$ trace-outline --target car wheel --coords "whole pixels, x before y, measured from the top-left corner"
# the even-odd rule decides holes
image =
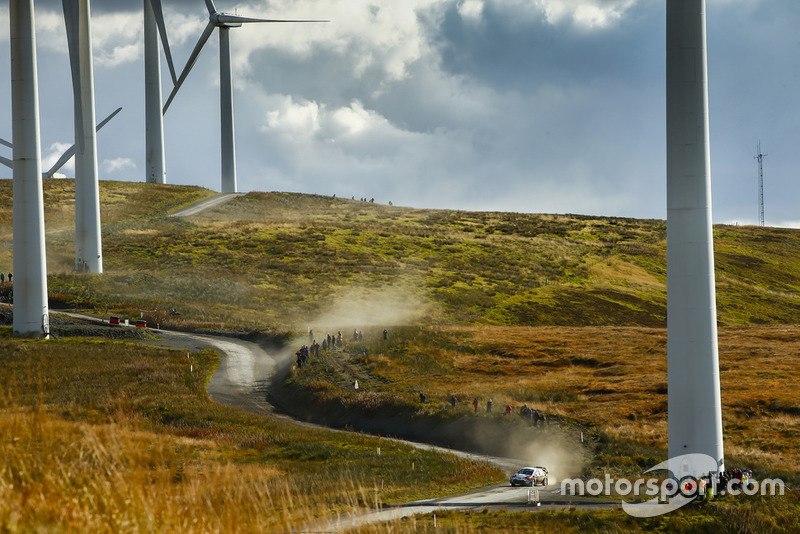
[[[545,478],[543,481],[543,485],[546,486],[548,485],[548,478]]]

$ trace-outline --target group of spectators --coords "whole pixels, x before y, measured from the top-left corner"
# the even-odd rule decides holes
[[[0,272],[0,283],[5,283],[6,279],[9,283],[12,283],[13,274],[10,272],[7,273],[7,275],[4,273]]]
[[[528,420],[535,426],[543,425],[547,424],[547,418],[545,414],[538,410],[531,408],[525,403],[518,411],[518,415],[524,419]],[[479,413],[481,403],[479,397],[474,397],[472,403],[474,413]],[[486,399],[485,408],[485,412],[491,414],[493,410],[493,401],[491,397]],[[455,409],[459,402],[456,394],[451,394],[449,400],[451,409]],[[503,412],[503,416],[510,416],[515,412],[510,405],[506,405]],[[428,402],[427,395],[422,391],[418,392],[420,402],[424,404]]]
[[[715,484],[720,495],[725,495],[729,489],[734,490],[740,490],[744,487],[747,487],[753,478],[752,471],[749,469],[736,468],[731,470],[725,471],[717,474]],[[706,488],[711,487],[711,476],[701,478],[706,482]]]
[[[319,357],[321,351],[330,351],[343,350],[345,343],[345,338],[341,330],[337,331],[336,335],[327,334],[319,344],[316,340],[313,330],[308,329],[309,345],[303,345],[296,353],[297,368],[301,368],[307,365],[309,357]],[[548,424],[546,414],[525,404],[517,412],[519,416],[537,426]],[[353,342],[361,342],[364,338],[362,330],[354,329],[349,339]],[[480,410],[481,401],[478,397],[474,397],[472,401],[473,412],[477,414]],[[485,412],[491,414],[493,410],[493,401],[491,397],[485,401]],[[452,409],[456,408],[459,401],[455,394],[451,394],[449,400]],[[510,416],[515,412],[511,405],[506,405],[502,414],[504,416]],[[418,391],[419,401],[425,405],[428,401],[428,396],[422,391]],[[383,341],[388,339],[388,329],[383,329],[382,334]],[[367,353],[362,348],[362,354]]]
[[[308,330],[309,341],[308,345],[303,344],[295,354],[296,358],[297,367],[301,368],[307,365],[309,357],[319,357],[321,351],[340,351],[344,349],[345,343],[345,337],[341,330],[337,331],[336,335],[328,334],[323,338],[321,343],[316,342],[314,331],[311,329]],[[350,340],[353,342],[362,342],[364,338],[362,330],[354,329]],[[384,328],[382,335],[384,340],[388,340],[388,330]],[[366,350],[362,349],[360,354],[366,354]]]
[[[705,475],[697,479],[697,496],[698,500],[710,501],[716,496],[726,495],[730,491],[740,491],[749,485],[753,479],[752,470],[737,468],[719,473],[713,473]]]

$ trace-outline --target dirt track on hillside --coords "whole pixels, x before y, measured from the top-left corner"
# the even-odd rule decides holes
[[[214,348],[222,353],[219,367],[207,385],[209,394],[218,403],[304,426],[326,426],[312,423],[310,413],[294,410],[294,415],[307,420],[303,421],[284,413],[287,406],[298,405],[281,385],[290,369],[288,365],[280,365],[281,358],[270,354],[258,344],[240,339],[172,332],[159,332],[163,337],[157,344],[179,348],[198,349]],[[496,509],[539,510],[563,508],[580,508],[593,509],[618,507],[619,503],[575,496],[561,496],[558,484],[537,488],[514,488],[502,483],[463,495],[418,501],[308,527],[313,531],[335,532],[371,523],[396,519],[414,514],[427,513],[448,509]],[[489,462],[510,474],[526,462],[521,460],[409,441],[404,442],[416,447],[437,449],[473,459]],[[354,418],[351,413],[349,422],[367,430],[370,426],[383,429],[412,428],[408,421],[378,421],[362,418]],[[447,442],[456,439],[465,431],[461,427],[456,433],[451,426],[446,426],[439,432],[426,421],[423,428],[432,442]],[[497,443],[505,443],[501,436]],[[471,418],[464,418],[469,425]],[[384,431],[383,436],[392,435]]]

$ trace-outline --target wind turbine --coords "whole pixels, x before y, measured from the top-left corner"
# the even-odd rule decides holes
[[[75,153],[76,145],[74,144],[68,148],[50,168],[47,172],[42,173],[42,177],[46,179],[52,178]],[[122,110],[120,106],[96,126],[96,132],[103,128],[108,122]],[[0,163],[10,168],[13,168],[13,161],[7,158],[0,156]],[[0,145],[3,145],[13,149],[13,144],[4,139],[0,138]]]
[[[1,163],[6,166],[13,169],[13,160],[11,159],[0,156],[0,163]],[[0,144],[13,149],[13,144],[1,138],[0,139]]]
[[[146,183],[166,184],[166,170],[164,150],[164,135],[162,105],[160,50],[159,41],[160,36],[173,83],[178,83],[165,28],[161,0],[144,0],[144,49],[145,71],[145,112],[146,134]]]
[[[44,215],[40,144],[37,65],[33,0],[10,0],[9,14],[10,27],[11,75],[13,150],[13,266],[16,276],[14,284],[13,334],[22,337],[38,337],[49,334],[49,316],[47,294],[47,279],[44,228]]]
[[[57,161],[53,164],[49,170],[43,173],[43,178],[52,178],[57,171],[76,153],[76,145],[74,144],[67,149]],[[120,106],[96,126],[95,133],[99,132],[108,122],[122,110]]]
[[[716,309],[711,202],[705,0],[668,0],[666,22],[667,218],[668,423],[668,445],[670,459],[690,454],[704,454],[714,459],[720,472],[724,467]]]
[[[294,22],[298,23],[317,22],[328,22],[324,20],[286,20],[250,18],[227,14],[217,11],[213,0],[205,0],[209,15],[209,21],[200,37],[164,106],[164,113],[166,111],[194,65],[200,52],[215,28],[219,28],[220,48],[220,106],[221,128],[221,192],[225,193],[238,192],[235,156],[234,119],[229,28],[239,27],[246,23],[281,23]]]
[[[95,119],[94,85],[91,32],[91,17],[89,0],[62,0],[72,74],[75,114],[75,200],[76,272],[103,273],[97,154]]]

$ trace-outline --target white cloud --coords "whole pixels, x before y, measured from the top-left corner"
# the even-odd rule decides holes
[[[101,166],[105,172],[112,173],[124,170],[136,169],[137,167],[134,161],[131,158],[121,157],[119,158],[109,159],[102,161]]]
[[[184,6],[181,7],[169,5],[167,2],[163,2],[164,17],[168,35],[169,42],[171,47],[179,47],[185,44],[189,44],[193,47],[202,32],[208,21],[207,11],[204,5],[198,3],[195,10],[189,10]]]
[[[358,101],[353,101],[349,107],[343,107],[334,111],[331,116],[331,128],[334,137],[351,137],[359,135],[368,135],[378,130],[391,130],[391,127],[386,119],[373,111],[365,110],[363,104]]]
[[[289,142],[296,144],[299,156],[322,149],[322,145],[334,144],[340,150],[351,152],[357,157],[361,154],[378,152],[385,153],[393,152],[397,149],[391,146],[391,140],[408,134],[390,123],[387,119],[374,110],[367,110],[360,101],[356,100],[345,106],[330,110],[326,106],[313,102],[295,102],[289,97],[283,97],[280,103],[280,109],[267,112],[265,123],[259,129],[269,136],[278,136],[284,143]]]
[[[458,11],[462,18],[468,20],[479,21],[483,12],[484,4],[482,0],[462,0],[458,5]]]
[[[67,45],[66,32],[64,23],[63,12],[59,10],[37,10],[35,15],[36,27],[36,37],[37,49],[40,51],[47,51],[61,53],[66,56],[67,52]]]
[[[300,23],[272,24],[246,24],[237,29],[237,41],[234,50],[234,61],[241,74],[249,69],[249,58],[256,50],[271,48],[289,52],[300,58],[307,57],[320,48],[340,55],[351,70],[340,74],[361,77],[368,71],[379,70],[387,82],[404,79],[407,75],[407,66],[422,57],[425,38],[417,16],[418,11],[439,3],[439,0],[415,0],[400,2],[371,3],[362,1],[334,0],[321,7],[319,2],[308,0],[281,0],[270,3],[269,10],[261,3],[247,5],[238,10],[239,14],[262,18],[299,19],[318,19],[331,21],[327,23],[306,23],[299,29]]]
[[[404,205],[527,211],[562,211],[631,216],[664,217],[664,3],[645,0],[416,0],[393,2],[355,0],[242,0],[236,8],[239,14],[267,18],[330,18],[323,24],[250,24],[231,30],[234,59],[237,159],[240,187],[372,196]],[[758,137],[768,146],[767,219],[792,222],[800,185],[795,185],[797,125],[790,112],[800,81],[794,69],[800,13],[797,0],[708,0],[712,159],[716,219],[735,220],[756,215],[753,152]],[[100,158],[108,159],[125,179],[144,179],[143,68],[141,64],[142,2],[126,4],[125,13],[105,4],[94,11],[97,116],[101,117],[120,105],[125,110],[101,132]],[[219,187],[218,37],[215,32],[165,120],[167,172],[169,182]],[[60,1],[37,0],[42,145],[72,140],[72,95]],[[204,4],[186,1],[165,3],[165,15],[177,68],[181,69],[208,19]],[[8,32],[0,31],[0,77],[9,71]],[[0,106],[0,136],[11,138],[10,106]],[[8,28],[7,3],[0,7],[0,26]],[[0,98],[9,103],[9,84],[0,84]],[[218,1],[218,7],[232,12],[235,2]],[[742,75],[742,64],[757,72]],[[62,152],[53,148],[50,163]],[[164,76],[165,93],[172,83]]]
[[[42,172],[47,172],[72,145],[72,143],[57,142],[51,144],[47,149],[42,151],[41,160]],[[57,172],[68,175],[74,175],[74,157],[68,160],[61,169],[60,168]]]
[[[640,0],[488,0],[496,10],[514,14],[516,20],[535,19],[543,17],[546,22],[552,25],[570,24],[581,30],[591,30],[604,29],[621,21],[629,10],[637,4]]]
[[[123,64],[141,61],[143,50],[142,38],[143,34],[143,15],[135,12],[125,12],[117,14],[92,15],[92,42],[96,67],[115,67]]]
[[[260,127],[262,131],[271,131],[287,139],[295,142],[311,138],[320,128],[320,106],[314,102],[294,103],[290,97],[284,97],[280,110],[268,111],[266,123]]]
[[[577,26],[588,29],[597,28],[604,28],[612,24],[619,22],[623,17],[626,11],[635,1],[629,0],[630,1],[619,2],[612,6],[602,5],[598,5],[595,3],[581,3],[576,6],[572,15],[572,19]]]

